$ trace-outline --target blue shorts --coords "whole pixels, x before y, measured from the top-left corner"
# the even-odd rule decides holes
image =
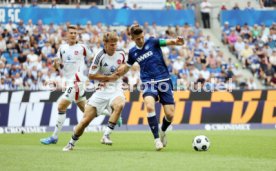
[[[154,97],[156,101],[158,101],[162,104],[164,105],[169,104],[175,104],[173,96],[173,88],[171,80],[166,80],[168,81],[164,81],[152,83],[143,83],[142,87],[143,89],[143,97],[150,96]]]

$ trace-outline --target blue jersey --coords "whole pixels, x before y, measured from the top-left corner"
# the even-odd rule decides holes
[[[160,47],[159,40],[151,37],[147,40],[146,40],[144,45],[141,49],[136,46],[130,49],[127,63],[128,65],[132,65],[136,62],[138,62],[140,66],[140,76],[143,83],[148,82],[157,81],[162,81],[170,78],[170,76],[167,67],[163,58],[163,56],[162,51]]]

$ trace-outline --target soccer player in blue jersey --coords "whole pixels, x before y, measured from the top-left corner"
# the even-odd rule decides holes
[[[152,132],[154,137],[155,147],[158,152],[160,150],[167,145],[166,132],[167,129],[171,123],[174,115],[174,103],[172,82],[171,82],[169,73],[162,54],[161,46],[174,45],[184,45],[184,39],[179,37],[176,39],[157,39],[152,37],[145,41],[143,29],[138,25],[133,25],[130,29],[130,33],[133,41],[135,42],[136,46],[130,49],[127,64],[125,64],[118,69],[119,75],[124,75],[136,61],[139,63],[141,69],[140,74],[143,87],[143,93],[144,101],[148,115],[148,120],[149,126]],[[159,101],[163,106],[165,114],[161,128],[160,137],[159,136],[159,132],[158,123],[155,111],[155,101]]]

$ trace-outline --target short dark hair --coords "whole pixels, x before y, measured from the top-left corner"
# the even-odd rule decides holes
[[[133,35],[138,35],[142,33],[143,31],[143,29],[137,24],[133,25],[130,27],[130,34]]]
[[[68,31],[70,29],[77,29],[77,27],[73,25],[71,25],[67,27]]]

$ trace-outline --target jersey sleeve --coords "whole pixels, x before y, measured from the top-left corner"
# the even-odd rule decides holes
[[[58,50],[59,51],[57,51],[55,59],[59,62],[61,63],[62,61],[62,51],[60,46]]]
[[[102,58],[103,54],[103,51],[102,50],[96,54],[95,58],[94,58],[89,70],[89,74],[95,74],[99,71],[100,67],[100,62]]]
[[[167,40],[163,39],[152,38],[151,41],[154,45],[155,46],[159,47],[166,46],[166,41]]]
[[[130,50],[129,53],[128,58],[126,63],[128,66],[132,66],[135,62],[135,61],[132,56],[132,52]]]
[[[84,44],[80,45],[83,47],[83,55],[88,58],[92,58],[93,56],[93,51],[85,45]]]

